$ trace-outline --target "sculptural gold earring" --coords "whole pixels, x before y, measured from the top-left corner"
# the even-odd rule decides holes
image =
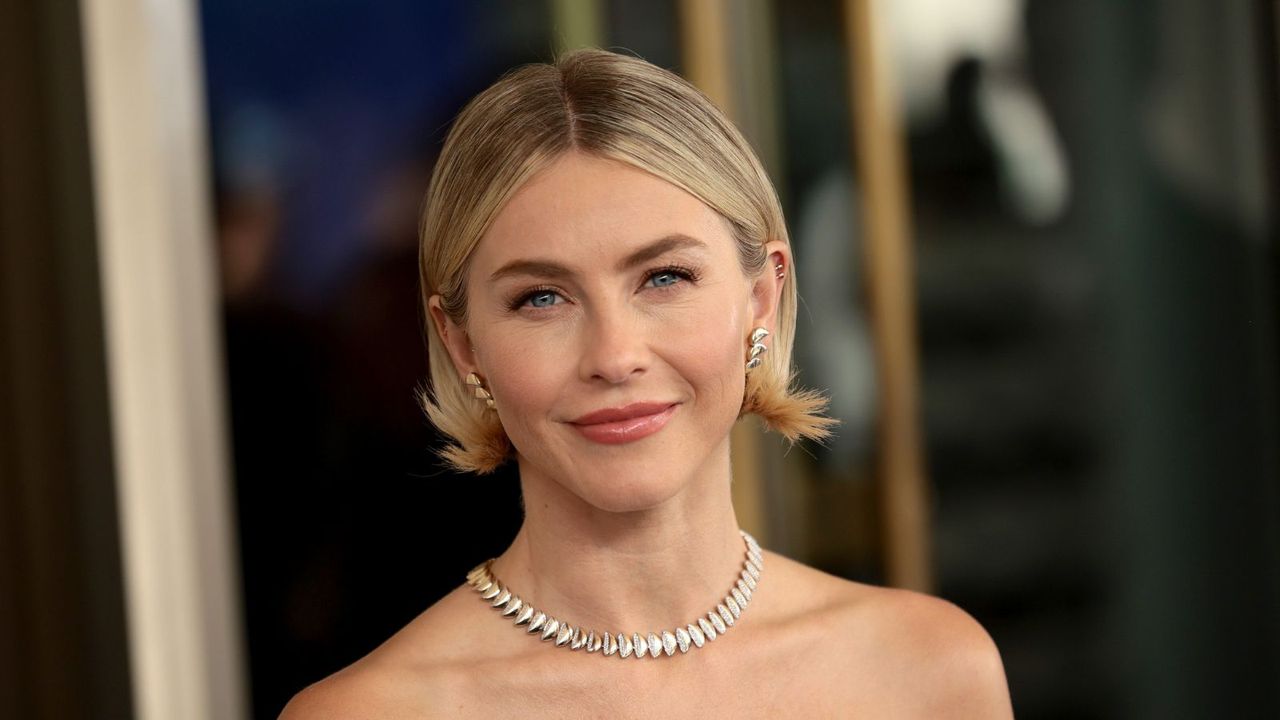
[[[473,389],[472,393],[474,398],[484,400],[487,409],[491,410],[495,409],[495,402],[491,393],[485,388],[482,380],[476,373],[472,372],[466,376],[465,384]]]
[[[769,349],[763,342],[764,338],[770,334],[768,330],[762,327],[756,327],[750,335],[750,341],[751,345],[748,354],[748,359],[746,363],[746,369],[749,371],[761,365],[763,361],[760,356]]]

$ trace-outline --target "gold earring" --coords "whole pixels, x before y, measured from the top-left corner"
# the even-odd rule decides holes
[[[482,380],[476,373],[472,372],[466,376],[465,384],[473,388],[473,398],[485,400],[486,408],[491,410],[495,408],[495,402],[491,393],[485,388]]]
[[[746,369],[749,371],[761,365],[763,361],[759,356],[766,352],[769,348],[761,341],[770,334],[768,330],[762,327],[756,327],[750,335],[751,346],[749,350],[749,357],[746,363]]]
[[[783,263],[777,263],[774,267],[777,279],[781,279],[785,277],[784,267]]]

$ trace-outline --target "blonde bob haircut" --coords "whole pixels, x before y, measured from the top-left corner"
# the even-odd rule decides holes
[[[467,299],[465,280],[473,251],[509,199],[530,178],[569,150],[626,163],[682,188],[719,213],[732,228],[743,274],[751,279],[766,271],[765,242],[775,239],[790,243],[779,201],[766,172],[743,136],[708,98],[682,78],[640,59],[597,49],[581,49],[561,55],[554,63],[527,64],[509,73],[470,101],[457,117],[442,148],[428,189],[420,227],[420,275],[424,306],[432,295],[440,294],[443,311],[460,327],[466,327]],[[483,474],[494,471],[514,453],[496,412],[489,412],[464,383],[426,311],[430,380],[419,398],[431,422],[454,441],[439,452],[445,462],[456,469]],[[795,269],[787,269],[777,320],[763,364],[748,373],[740,416],[753,413],[792,443],[802,438],[825,440],[836,421],[821,415],[828,401],[818,391],[794,389],[792,355],[797,299]]]

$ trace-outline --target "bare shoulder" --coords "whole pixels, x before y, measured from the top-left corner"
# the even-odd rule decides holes
[[[825,643],[839,656],[831,659],[844,675],[868,678],[867,693],[873,686],[885,711],[895,717],[972,718],[1012,718],[1012,711],[1004,668],[997,646],[985,629],[970,614],[950,601],[915,591],[876,586],[842,579],[779,557],[772,565],[796,580],[796,586],[807,587],[816,603],[813,611]]]
[[[885,647],[894,648],[897,661],[911,665],[915,672],[925,674],[920,679],[933,681],[925,686],[941,693],[971,693],[981,695],[997,691],[1001,695],[1008,696],[1003,667],[998,649],[988,632],[968,613],[950,601],[914,591],[886,588],[877,588],[866,610],[872,626]]]
[[[398,717],[393,711],[395,703],[388,698],[389,690],[394,694],[394,682],[384,673],[359,662],[309,686],[294,696],[281,712],[280,720],[328,720],[383,717]]]
[[[365,718],[384,720],[420,720],[450,715],[454,709],[461,677],[459,659],[444,654],[438,649],[459,646],[450,638],[458,624],[452,621],[464,592],[461,588],[454,591],[420,615],[372,652],[351,665],[307,687],[294,696],[282,711],[279,720],[357,720]]]

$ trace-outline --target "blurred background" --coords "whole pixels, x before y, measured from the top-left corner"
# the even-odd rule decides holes
[[[274,718],[293,693],[364,655],[504,548],[521,520],[513,468],[483,479],[446,472],[433,455],[441,441],[414,401],[427,372],[415,253],[418,212],[437,151],[460,106],[510,68],[586,44],[628,52],[684,75],[704,89],[746,132],[775,180],[790,224],[802,299],[796,350],[802,384],[829,390],[840,433],[830,445],[786,447],[748,420],[735,432],[735,502],[744,525],[772,549],[851,579],[936,593],[975,615],[1000,646],[1018,718],[1280,718],[1280,528],[1276,210],[1278,174],[1278,4],[1264,0],[881,0],[494,0],[83,1],[10,0],[0,7],[0,718]]]

